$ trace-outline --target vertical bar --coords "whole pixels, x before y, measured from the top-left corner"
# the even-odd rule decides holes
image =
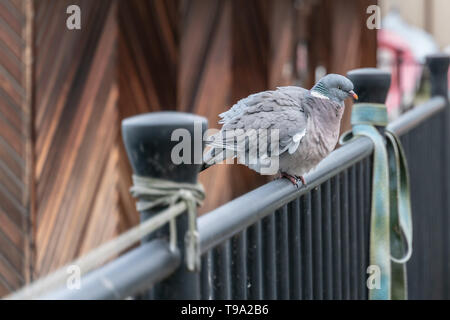
[[[415,187],[417,188],[416,195],[417,199],[416,203],[418,220],[420,223],[415,233],[418,235],[418,241],[420,248],[420,255],[418,256],[419,266],[418,280],[419,288],[419,299],[425,299],[427,295],[426,292],[429,284],[427,281],[428,276],[427,273],[427,265],[429,262],[427,258],[428,253],[427,242],[427,237],[426,233],[428,229],[428,211],[426,207],[428,204],[422,200],[425,192],[427,192],[427,188],[424,188],[423,182],[422,166],[425,165],[424,160],[424,154],[426,146],[421,133],[417,127],[412,130],[414,143],[418,149],[423,151],[417,154],[413,149],[412,157],[417,158],[417,165],[415,178],[418,185]]]
[[[248,298],[254,300],[259,300],[263,299],[263,273],[262,268],[263,264],[262,251],[262,224],[260,220],[248,229],[248,254],[247,258],[248,272],[247,289],[248,287]]]
[[[420,281],[421,275],[420,260],[422,250],[421,247],[421,241],[418,241],[419,234],[418,232],[421,227],[420,218],[421,220],[421,213],[418,205],[420,194],[417,194],[419,186],[418,183],[420,179],[418,175],[418,171],[421,168],[416,164],[420,161],[417,156],[413,156],[413,150],[419,148],[419,153],[424,152],[423,147],[420,147],[415,139],[414,129],[404,134],[401,138],[405,153],[408,161],[408,165],[410,172],[411,203],[412,211],[413,233],[413,239],[414,249],[410,260],[407,264],[408,288],[408,299],[420,299],[421,293],[421,288]]]
[[[232,277],[233,299],[242,300],[247,300],[247,231],[243,230],[240,234],[232,238],[232,261],[235,263],[232,263]]]
[[[370,232],[371,210],[371,204],[372,182],[372,157],[364,159],[364,185],[365,183],[364,192],[364,237],[365,241],[364,244],[364,248],[366,253],[365,258],[365,278],[367,281],[367,268],[370,263]],[[368,289],[366,284],[365,293],[366,297],[368,297]]]
[[[438,291],[439,283],[444,280],[439,276],[439,272],[436,268],[439,261],[440,257],[436,250],[439,245],[435,240],[434,237],[438,232],[439,230],[435,224],[436,214],[433,201],[433,196],[436,192],[433,191],[434,182],[427,166],[432,165],[434,144],[430,143],[430,131],[427,127],[427,122],[423,122],[419,128],[424,144],[425,152],[422,156],[422,160],[421,173],[423,186],[425,190],[424,194],[422,194],[422,200],[424,202],[424,212],[427,217],[427,228],[424,234],[426,239],[426,248],[429,248],[426,252],[426,257],[424,264],[427,269],[425,273],[426,277],[426,282],[425,299],[436,299],[435,295]]]
[[[436,217],[437,223],[442,226],[447,226],[446,231],[450,226],[450,220],[449,216],[450,208],[450,148],[448,147],[450,144],[450,111],[448,99],[448,72],[450,61],[450,56],[447,54],[434,54],[427,57],[427,64],[430,71],[431,85],[431,92],[433,97],[438,96],[444,97],[446,101],[446,107],[440,118],[442,125],[440,135],[445,138],[443,152],[442,156],[444,165],[441,169],[440,175],[441,177],[441,188],[443,195],[441,202],[442,208],[444,213],[442,217]],[[442,294],[442,299],[450,299],[450,257],[449,252],[450,237],[449,232],[442,232],[441,240],[444,244],[438,255],[443,254],[445,260],[441,262],[443,273],[441,278],[435,279],[439,284],[444,292]]]
[[[364,220],[365,216],[364,207],[365,203],[364,190],[365,187],[364,182],[364,159],[357,164],[358,165],[357,200],[358,198],[357,221],[357,231],[358,253],[358,274],[359,294],[358,299],[363,300],[367,299],[366,290],[366,279],[365,274],[366,266],[366,262],[365,241],[366,241],[364,229],[365,228],[365,224]]]
[[[450,213],[447,211],[450,207],[446,207],[445,202],[449,196],[446,192],[450,192],[450,188],[445,188],[444,184],[448,183],[445,176],[444,178],[438,170],[435,170],[435,177],[434,181],[438,180],[441,182],[439,190],[439,207],[437,211],[439,214],[438,223],[440,226],[440,234],[441,250],[439,254],[441,255],[443,260],[441,268],[442,280],[441,282],[442,286],[442,294],[441,299],[450,299],[450,277],[448,274],[448,270],[450,270],[450,236],[448,230],[450,230]],[[445,130],[446,127],[450,129],[450,119],[445,117],[445,111],[439,115],[435,115],[435,121],[441,125],[438,131],[433,125],[433,127],[435,134],[435,141],[439,141],[439,146],[447,146],[447,148],[435,148],[440,152],[437,156],[440,164],[439,168],[446,168],[447,172],[450,172],[450,156],[446,161],[445,153],[448,148],[450,140],[449,139],[449,132]],[[442,122],[441,118],[446,118]],[[445,134],[441,134],[442,131]]]
[[[276,259],[277,263],[276,269],[277,273],[277,298],[283,300],[289,299],[289,285],[290,281],[289,264],[289,260],[290,252],[288,234],[288,205],[284,205],[282,208],[277,211],[276,216],[277,228],[276,232],[277,238],[276,244],[277,243]]]
[[[214,300],[213,289],[214,284],[213,281],[214,272],[213,267],[212,250],[207,251],[202,257],[201,281],[201,298],[204,300]]]
[[[447,270],[445,270],[445,260],[448,253],[444,251],[444,243],[445,235],[444,222],[442,214],[443,200],[441,191],[444,189],[433,188],[437,181],[443,180],[439,172],[444,166],[440,152],[441,148],[435,146],[440,144],[439,137],[442,133],[442,127],[444,124],[442,112],[439,118],[435,115],[424,123],[427,131],[427,141],[433,141],[433,143],[428,143],[427,147],[429,151],[428,164],[429,167],[422,169],[424,175],[428,177],[427,183],[429,195],[429,201],[430,205],[428,209],[431,216],[429,233],[431,238],[429,240],[432,247],[430,254],[432,258],[431,269],[431,278],[430,295],[426,298],[435,300],[438,299],[444,299],[446,295],[445,288],[445,279]]]
[[[355,164],[349,168],[349,184],[350,194],[349,192],[350,208],[349,212],[350,214],[350,231],[349,235],[350,239],[350,255],[351,271],[350,275],[351,283],[351,299],[355,300],[358,298],[359,292],[358,281],[359,283],[358,268],[358,261],[359,257],[358,253],[357,222],[357,203],[356,205],[357,197],[356,170]]]
[[[425,189],[425,193],[421,195],[422,197],[422,201],[426,201],[427,228],[425,232],[426,240],[428,249],[427,254],[426,265],[428,269],[426,273],[428,279],[426,281],[427,289],[425,292],[425,299],[439,299],[439,291],[440,283],[443,279],[439,273],[438,266],[439,262],[442,258],[437,252],[439,245],[439,240],[435,238],[439,235],[439,228],[436,224],[436,216],[437,212],[435,206],[436,199],[435,198],[436,193],[433,189],[433,169],[428,169],[427,166],[434,168],[435,166],[433,162],[434,147],[434,143],[429,143],[432,141],[431,131],[429,127],[428,119],[416,128],[420,131],[424,141],[425,154],[423,156],[423,166],[420,173],[423,178],[422,183],[424,183]]]
[[[323,300],[323,277],[322,254],[322,228],[321,223],[322,219],[321,214],[322,214],[321,199],[321,189],[319,185],[316,189],[312,190],[312,226],[313,234],[312,232],[313,246],[313,262],[314,278],[314,282],[313,289],[314,299],[319,300]]]
[[[298,198],[289,203],[289,247],[291,252],[290,267],[290,299],[295,300],[302,299],[302,262],[301,257],[302,253],[301,248],[301,234],[300,205],[300,201]]]
[[[302,270],[304,270],[303,279],[303,298],[309,300],[313,300],[313,281],[312,244],[312,232],[311,209],[311,195],[312,194],[308,193],[303,195],[301,205],[301,214],[302,238],[302,264],[303,262]]]
[[[332,178],[332,223],[333,255],[333,298],[337,300],[341,300],[343,296],[342,293],[342,261],[341,224],[341,207],[340,200],[341,196],[340,183],[340,176],[338,175]]]
[[[342,258],[343,266],[342,270],[343,288],[343,299],[347,300],[351,298],[350,293],[351,288],[350,283],[351,272],[350,263],[350,249],[349,226],[349,203],[348,199],[349,195],[348,180],[348,174],[347,169],[341,173],[341,226],[342,248],[343,260]]]
[[[277,283],[276,260],[276,235],[275,214],[273,213],[268,216],[262,219],[264,239],[263,237],[263,251],[264,271],[263,275],[264,283],[264,298],[269,300],[273,299],[277,299],[277,292],[276,287]]]
[[[322,203],[323,213],[322,217],[323,253],[323,274],[324,278],[323,282],[324,290],[324,294],[323,298],[329,300],[333,298],[333,274],[334,270],[333,265],[333,240],[332,217],[332,196],[331,189],[332,179],[328,179],[324,184],[322,188]]]
[[[231,270],[230,266],[231,262],[230,249],[230,240],[228,240],[214,249],[213,248],[214,256],[213,255],[214,263],[214,271],[215,271],[213,279],[215,283],[214,288],[214,293],[215,299],[220,300],[227,300],[231,299]]]

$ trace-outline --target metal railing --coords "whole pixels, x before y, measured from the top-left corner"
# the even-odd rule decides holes
[[[60,299],[123,299],[140,293],[140,298],[219,299],[368,299],[366,284],[369,249],[371,192],[378,192],[372,189],[372,160],[373,144],[369,138],[359,137],[331,153],[313,172],[306,176],[309,186],[296,189],[287,181],[275,180],[236,199],[197,219],[200,238],[201,272],[191,272],[185,269],[183,241],[186,221],[179,217],[177,223],[179,249],[171,250],[167,241],[168,227],[143,240],[141,245],[82,278],[82,285],[80,290],[60,289],[49,293],[41,298]],[[450,221],[448,211],[450,159],[449,155],[450,121],[447,99],[438,96],[447,96],[446,79],[449,58],[435,57],[430,59],[434,98],[406,113],[388,126],[400,136],[408,159],[411,178],[411,189],[414,235],[414,251],[408,266],[409,297],[415,299],[426,298],[449,299],[450,285],[448,273],[450,269],[449,234]],[[176,169],[186,182],[195,181],[198,167],[191,165]],[[136,153],[135,158],[130,156],[134,171],[140,174],[152,175],[140,161],[144,155]],[[130,139],[148,139],[154,132],[148,128],[141,134],[129,134],[125,140],[129,149]],[[158,213],[146,211],[141,214],[143,219]],[[175,126],[192,126],[192,119]],[[162,146],[155,144],[148,150],[149,154]],[[133,125],[144,127],[135,120]]]

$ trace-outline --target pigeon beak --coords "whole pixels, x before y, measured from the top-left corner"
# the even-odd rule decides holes
[[[352,90],[350,90],[349,92],[349,96],[350,95],[356,100],[358,100],[358,95]]]

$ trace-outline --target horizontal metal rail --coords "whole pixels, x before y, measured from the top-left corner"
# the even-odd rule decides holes
[[[445,108],[446,102],[443,97],[434,97],[426,102],[421,104],[417,106],[411,110],[403,114],[397,119],[388,125],[387,128],[391,130],[400,136],[404,134],[410,130],[416,127],[422,122],[441,110]]]
[[[62,288],[41,297],[39,299],[72,300],[77,300],[81,299],[91,300],[122,299],[141,292],[170,275],[180,265],[180,257],[178,251],[171,251],[168,243],[164,240],[154,240],[138,247],[119,257],[113,261],[81,278],[81,289],[76,289]]]

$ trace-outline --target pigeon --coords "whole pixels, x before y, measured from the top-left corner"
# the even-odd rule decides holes
[[[317,166],[336,146],[339,134],[340,124],[344,109],[344,100],[349,97],[358,98],[352,82],[346,77],[336,74],[328,74],[322,78],[309,90],[295,86],[286,86],[253,94],[239,101],[227,111],[219,115],[222,127],[219,132],[207,138],[206,145],[210,147],[204,154],[203,159],[205,168],[228,159],[237,159],[239,164],[243,164],[261,174],[277,174],[291,181],[298,188],[300,181],[306,186],[306,182],[303,176]]]

